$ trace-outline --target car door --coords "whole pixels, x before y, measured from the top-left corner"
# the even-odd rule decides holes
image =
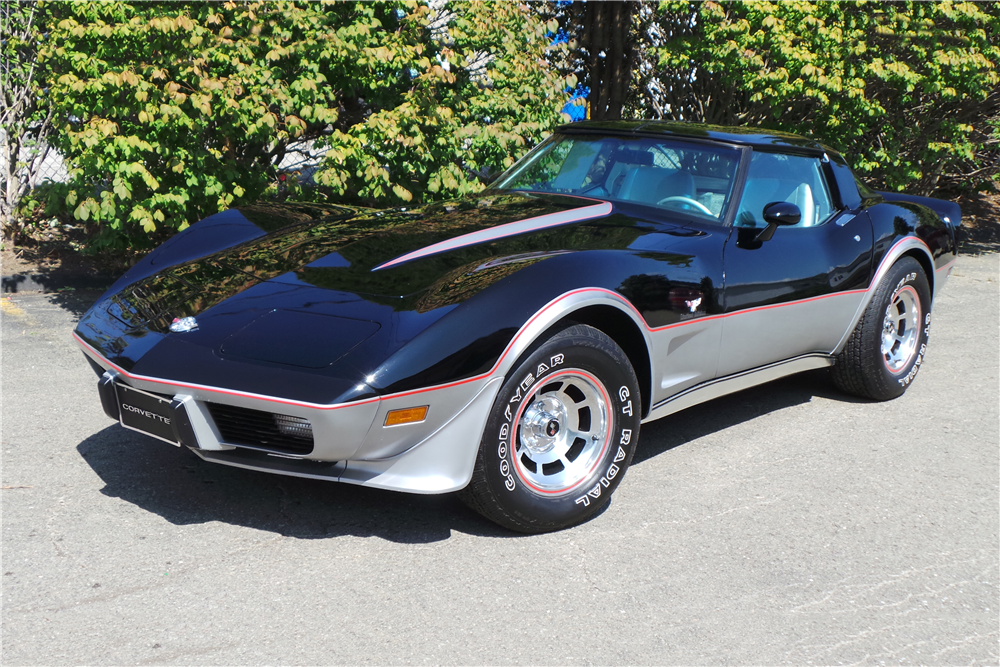
[[[833,351],[852,325],[870,279],[872,256],[872,226],[867,214],[839,208],[829,185],[833,177],[824,156],[753,152],[740,202],[724,251],[724,321],[717,377],[721,377],[808,354],[827,354]],[[759,239],[766,226],[761,212],[770,202],[789,201],[799,207],[803,218],[796,226],[779,226],[768,240]]]

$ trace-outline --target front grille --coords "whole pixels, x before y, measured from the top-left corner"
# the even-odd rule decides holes
[[[312,452],[314,442],[310,423],[306,419],[216,403],[206,404],[224,442],[228,444],[267,451],[304,455]]]

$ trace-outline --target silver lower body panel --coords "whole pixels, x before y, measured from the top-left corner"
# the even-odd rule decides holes
[[[832,366],[834,362],[833,356],[821,354],[807,355],[770,364],[766,366],[715,379],[676,394],[654,405],[643,423],[649,422],[725,395],[740,391],[793,374]]]

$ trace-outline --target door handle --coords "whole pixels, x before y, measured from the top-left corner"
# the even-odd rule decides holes
[[[856,214],[848,212],[843,214],[839,217],[835,221],[838,226],[844,226],[856,217]]]

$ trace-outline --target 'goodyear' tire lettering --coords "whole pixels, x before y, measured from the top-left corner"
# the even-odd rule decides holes
[[[507,457],[509,449],[509,437],[511,429],[510,421],[512,417],[509,404],[503,416],[507,419],[501,426],[499,434],[499,443],[497,449],[500,473],[504,481],[504,485],[507,491],[513,491],[516,487],[516,483],[510,469]]]

